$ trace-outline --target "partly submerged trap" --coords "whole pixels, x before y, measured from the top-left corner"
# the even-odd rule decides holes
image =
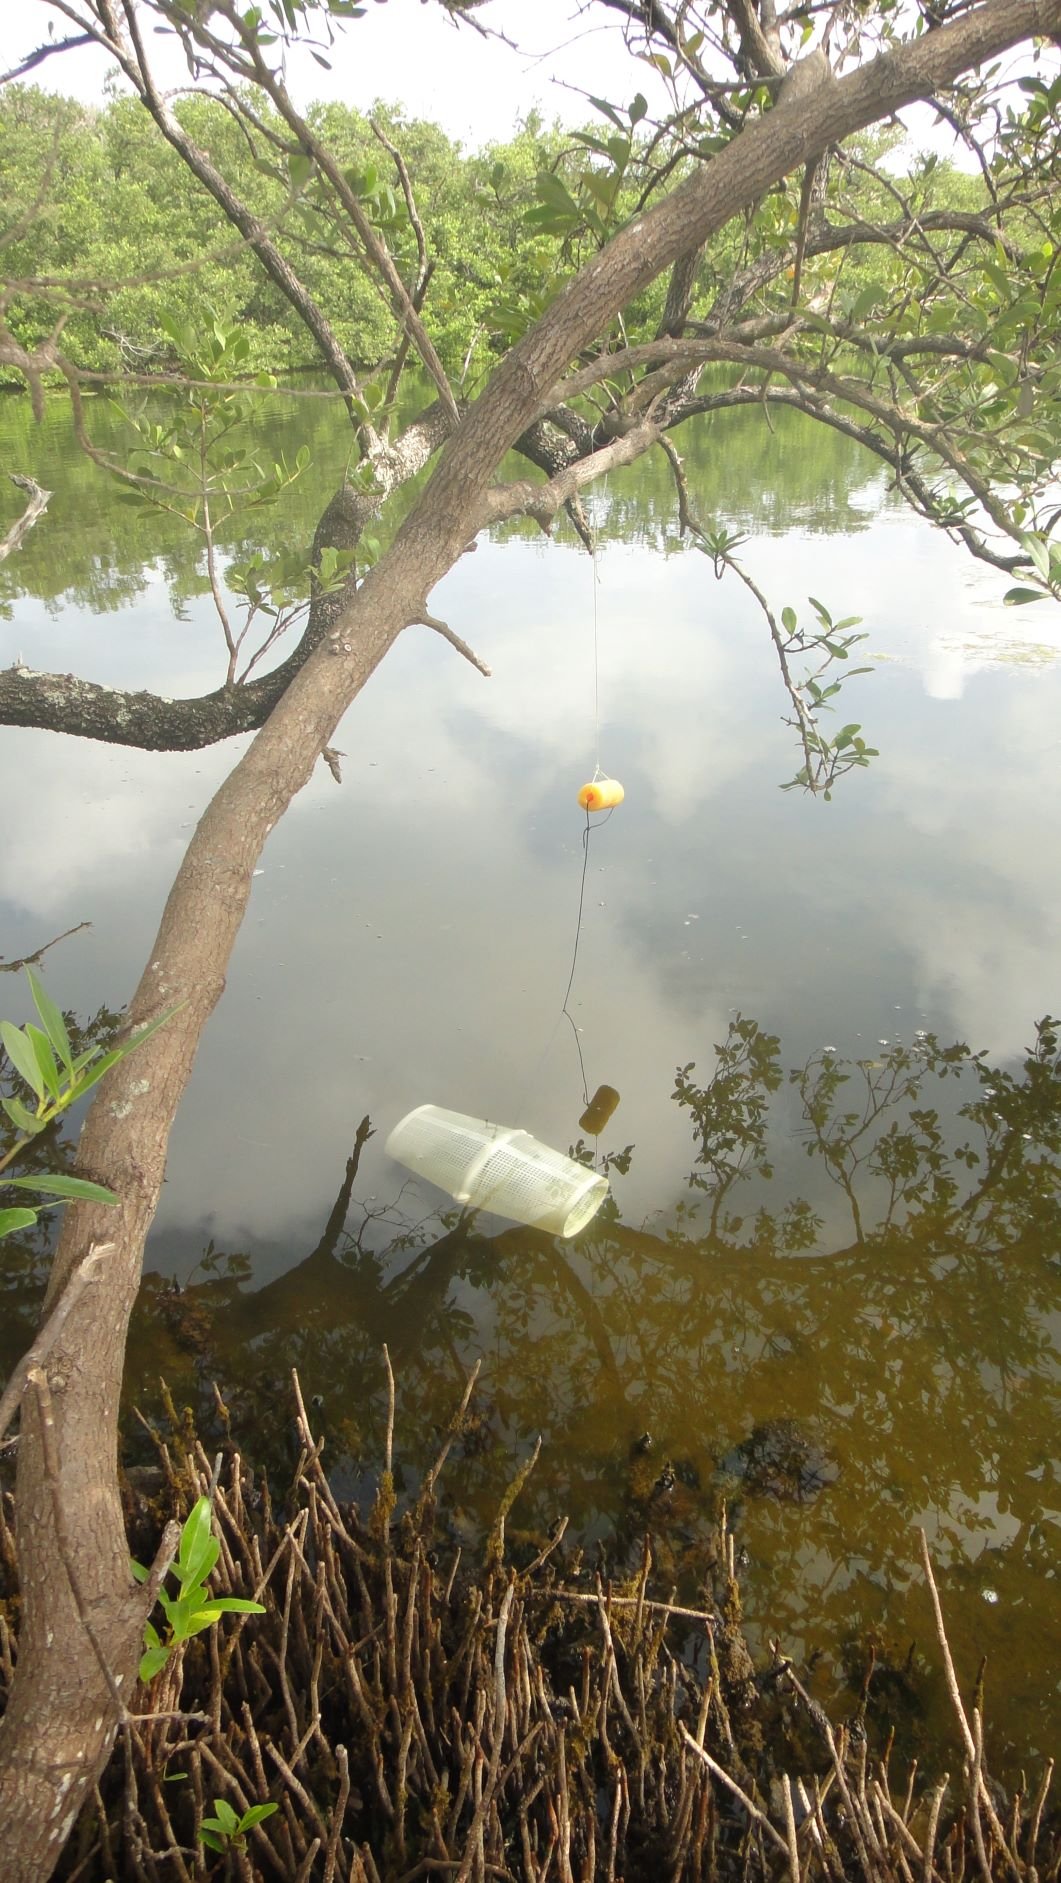
[[[593,1217],[609,1192],[607,1178],[541,1143],[524,1130],[503,1126],[425,1103],[407,1114],[390,1133],[385,1150],[408,1169],[438,1185],[463,1206],[486,1209],[561,1237],[575,1236]]]

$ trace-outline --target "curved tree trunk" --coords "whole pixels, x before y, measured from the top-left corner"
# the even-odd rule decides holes
[[[122,1692],[134,1684],[139,1614],[115,1484],[118,1404],[126,1326],[139,1279],[143,1246],[163,1181],[168,1135],[203,1029],[220,994],[262,845],[334,735],[338,721],[402,630],[424,614],[428,595],[481,527],[494,468],[520,433],[554,403],[557,381],[569,361],[658,273],[697,248],[735,213],[821,149],[1033,33],[1061,33],[1061,0],[987,0],[960,20],[818,91],[810,102],[783,104],[744,132],[672,196],[618,235],[578,276],[504,361],[445,449],[437,471],[387,553],[342,611],[333,632],[314,652],[204,813],[170,892],[156,943],[130,1009],[134,1028],[179,1001],[174,1019],[102,1082],[82,1133],[78,1169],[109,1183],[122,1199],[119,1209],[71,1206],[63,1225],[46,1304],[50,1311],[95,1246],[111,1243],[99,1281],[83,1290],[48,1358],[55,1409],[59,1504],[74,1548],[82,1603]],[[55,1524],[39,1418],[30,1392],[24,1400],[18,1476],[18,1527],[23,1603],[16,1682],[0,1735],[0,1844],[8,1883],[37,1883],[47,1877],[113,1739],[117,1709],[79,1616]]]

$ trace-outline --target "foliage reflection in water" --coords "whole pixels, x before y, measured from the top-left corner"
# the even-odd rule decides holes
[[[223,1438],[212,1387],[219,1382],[234,1431],[282,1483],[292,1463],[288,1370],[295,1363],[326,1435],[331,1466],[344,1490],[368,1494],[381,1451],[382,1346],[387,1341],[399,1383],[397,1455],[409,1489],[429,1462],[466,1369],[484,1351],[481,1387],[461,1437],[446,1519],[459,1542],[488,1524],[530,1434],[543,1431],[542,1457],[509,1522],[512,1538],[542,1544],[559,1514],[614,1576],[635,1568],[648,1532],[660,1575],[692,1600],[703,1578],[713,1519],[724,1498],[745,1560],[751,1625],[812,1665],[823,1697],[858,1688],[872,1651],[878,1658],[871,1696],[890,1710],[908,1747],[937,1757],[948,1728],[913,1529],[923,1523],[939,1566],[961,1678],[969,1682],[986,1652],[995,1765],[1048,1752],[1057,1724],[1056,1486],[1050,1404],[1061,1207],[1061,1060],[1056,1022],[1042,1019],[1024,1063],[1013,1069],[927,1034],[854,1064],[826,1051],[786,1071],[778,1038],[738,1016],[709,1068],[680,1067],[673,1094],[693,1132],[693,1170],[665,1225],[636,1227],[622,1218],[622,1177],[637,1156],[633,1146],[603,1155],[617,1192],[581,1239],[570,1245],[469,1212],[418,1217],[419,1193],[380,1157],[365,1119],[318,1245],[277,1281],[251,1292],[242,1256],[210,1248],[183,1292],[155,1274],[145,1277],[128,1388],[130,1401],[157,1410],[159,1373],[212,1438]],[[806,1195],[775,1195],[774,1156],[794,1130],[808,1154]],[[33,1262],[31,1249],[8,1277],[8,1303],[28,1313]],[[371,1176],[378,1200],[354,1201]]]

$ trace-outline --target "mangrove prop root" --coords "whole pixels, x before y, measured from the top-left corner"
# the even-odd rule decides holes
[[[1061,1841],[1049,1796],[1051,1774],[1000,1813],[985,1783],[980,1712],[959,1716],[968,1755],[959,1780],[895,1785],[861,1738],[833,1725],[780,1656],[757,1685],[740,1628],[731,1543],[724,1512],[703,1609],[680,1607],[651,1590],[649,1544],[633,1582],[616,1588],[564,1566],[559,1533],[522,1569],[505,1556],[503,1523],[527,1469],[507,1494],[478,1566],[438,1541],[433,1524],[452,1427],[418,1495],[399,1511],[394,1491],[391,1418],[378,1499],[366,1516],[335,1498],[296,1378],[294,1386],[300,1457],[286,1509],[253,1483],[238,1451],[229,1449],[222,1473],[185,1429],[172,1452],[157,1434],[167,1501],[177,1487],[184,1508],[213,1483],[220,1554],[212,1589],[264,1602],[264,1616],[235,1615],[183,1645],[152,1686],[136,1696],[137,1721],[124,1727],[107,1771],[75,1828],[56,1874],[70,1883],[186,1883],[210,1875],[254,1883],[413,1883],[418,1878],[573,1883],[661,1878],[677,1883],[997,1883],[1058,1883]],[[10,1495],[0,1500],[0,1698],[6,1697],[16,1653],[17,1554]],[[239,1816],[269,1802],[278,1809],[216,1853],[199,1836],[220,1798]],[[799,1728],[781,1745],[752,1714],[782,1689]],[[941,1654],[950,1657],[929,1564]]]

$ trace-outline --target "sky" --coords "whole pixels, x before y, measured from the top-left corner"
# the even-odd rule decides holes
[[[335,98],[365,110],[378,99],[403,106],[407,116],[434,120],[468,149],[507,139],[532,110],[540,111],[548,123],[583,124],[592,114],[588,93],[624,106],[641,90],[654,112],[667,110],[667,92],[657,73],[626,50],[621,23],[581,0],[488,0],[477,16],[497,34],[519,43],[519,51],[496,35],[486,38],[467,25],[456,26],[434,0],[370,0],[364,17],[342,28],[326,72],[305,49],[291,55],[287,81],[297,104]],[[50,19],[59,35],[66,26],[46,0],[0,0],[4,28],[0,48],[0,68],[6,71],[47,39]],[[81,50],[53,58],[30,73],[28,81],[98,103],[110,63],[96,51]],[[971,159],[926,109],[917,109],[905,116],[917,145],[968,165]],[[187,66],[172,37],[158,36],[158,72],[163,85],[174,89],[188,82]]]
[[[521,43],[519,52],[466,26],[456,27],[437,5],[418,0],[376,0],[363,19],[347,24],[332,55],[332,71],[326,72],[305,53],[295,56],[289,72],[290,87],[300,105],[312,99],[336,98],[365,109],[378,98],[403,104],[409,116],[431,118],[470,147],[506,138],[534,107],[548,120],[584,121],[589,113],[578,88],[625,104],[640,90],[663,101],[662,87],[649,67],[631,62],[619,24],[588,24],[575,0],[493,0],[481,15],[489,25]],[[46,40],[50,17],[59,31],[65,22],[42,0],[3,0],[2,62],[5,69]],[[30,81],[74,94],[88,102],[99,99],[108,63],[100,53],[79,52],[54,58],[30,74]],[[160,71],[167,86],[187,82],[187,69],[175,45],[160,38]]]

